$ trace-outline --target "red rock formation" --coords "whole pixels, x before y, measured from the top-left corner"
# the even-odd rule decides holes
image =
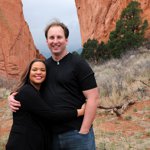
[[[114,30],[116,25],[116,23],[119,18],[122,11],[128,4],[131,0],[86,0],[75,0],[76,4],[77,11],[79,20],[81,35],[82,39],[82,43],[85,43],[89,38],[93,39],[94,38],[98,40],[100,43],[100,41],[104,41],[104,42],[108,41],[109,36],[110,32]],[[143,10],[142,16],[143,20],[148,20],[150,26],[150,0],[139,0],[140,4],[141,2],[141,7]],[[148,38],[150,38],[150,28],[148,28],[148,29],[145,36]]]
[[[9,79],[12,78],[17,78],[29,62],[30,61],[36,57],[41,57],[41,55],[38,50],[36,50],[29,28],[26,22],[25,21],[23,14],[22,4],[21,0],[13,0],[15,1],[9,0],[0,0],[0,77]]]

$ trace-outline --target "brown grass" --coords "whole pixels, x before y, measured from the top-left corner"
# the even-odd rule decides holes
[[[146,150],[150,149],[150,114],[150,55],[150,51],[144,48],[141,48],[136,51],[133,51],[127,54],[120,59],[114,59],[109,61],[102,65],[92,66],[94,70],[100,92],[100,99],[99,104],[105,106],[113,106],[118,105],[124,102],[126,97],[133,99],[138,101],[133,105],[119,118],[111,114],[107,111],[103,110],[98,110],[96,118],[94,122],[94,129],[95,133],[97,150]]]
[[[150,50],[148,50],[144,48],[141,48],[136,51],[132,51],[124,56],[120,59],[114,59],[109,61],[104,64],[95,66],[92,66],[93,69],[95,73],[95,75],[100,92],[100,97],[101,101],[100,102],[101,104],[106,106],[110,105],[110,106],[121,103],[124,99],[125,97],[136,98],[137,100],[148,99],[149,99],[150,94],[147,90],[150,86]]]

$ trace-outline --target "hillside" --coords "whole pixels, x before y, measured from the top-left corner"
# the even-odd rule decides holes
[[[108,41],[110,32],[114,30],[116,25],[117,20],[120,18],[120,15],[122,11],[132,0],[86,0],[75,0],[77,12],[78,15],[80,28],[82,40],[82,44],[83,44],[89,39],[96,39],[100,42],[99,43],[102,41],[106,42]],[[145,19],[148,20],[149,25],[150,23],[150,0],[137,0],[141,5],[141,9],[143,10],[143,14],[142,12],[141,16],[144,21]],[[146,38],[150,38],[150,27],[149,27],[145,35]]]
[[[39,52],[35,46],[29,27],[27,23],[24,18],[22,1],[20,0],[14,0],[16,1],[10,0],[0,0],[0,50],[0,86],[4,86],[1,83],[7,80],[17,79],[26,67],[29,62],[35,58],[44,58]]]

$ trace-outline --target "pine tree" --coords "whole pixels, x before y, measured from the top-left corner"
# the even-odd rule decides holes
[[[81,54],[82,57],[90,61],[96,61],[96,53],[98,45],[98,41],[94,39],[90,40],[92,39],[88,39],[87,42],[85,42],[83,46],[83,50]]]
[[[148,25],[148,23],[145,19],[144,23],[142,23],[142,20],[140,15],[142,11],[140,8],[140,3],[136,1],[133,1],[129,3],[129,5],[123,11],[121,15],[120,20],[117,21],[115,31],[111,32],[110,35],[109,40],[107,44],[109,50],[113,57],[120,57],[122,53],[123,53],[132,48],[138,47],[143,43],[144,39],[144,34],[146,29]]]

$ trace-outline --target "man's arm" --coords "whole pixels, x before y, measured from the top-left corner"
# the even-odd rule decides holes
[[[13,93],[9,96],[8,97],[8,103],[10,108],[12,112],[15,112],[20,109],[18,108],[22,106],[21,105],[20,102],[14,99],[14,96],[18,93]]]
[[[99,96],[98,88],[94,88],[89,90],[83,91],[83,93],[87,100],[85,111],[84,118],[79,132],[83,134],[87,134],[88,133],[91,126],[93,122],[95,117],[98,104]]]
[[[53,119],[57,121],[57,120],[60,120],[66,117],[68,119],[68,118],[73,118],[72,116],[74,116],[72,114],[75,114],[73,112],[75,112],[75,110],[70,110],[70,111],[67,111],[65,112],[65,111],[60,111],[60,114],[63,114],[64,115],[64,117],[60,116],[61,118],[58,118],[57,116],[59,116],[58,114],[59,114],[59,112],[56,112],[57,113],[53,112],[52,110],[51,113],[46,113],[49,119]],[[8,97],[8,103],[9,103],[9,106],[12,112],[16,112],[17,110],[19,110],[19,107],[21,107],[21,104],[20,101],[15,100],[14,97],[17,93],[14,93],[12,94]],[[29,107],[32,106],[32,104],[34,101],[33,100],[36,99],[35,104],[37,103],[37,105],[42,106],[44,107],[45,106],[45,108],[44,108],[45,110],[48,109],[49,110],[49,107],[47,107],[47,105],[45,103],[43,103],[43,100],[42,99],[39,100],[39,102],[41,102],[41,104],[40,103],[38,103],[38,100],[40,97],[38,98],[36,95],[34,96],[32,95],[33,97],[29,96],[29,94],[25,94],[25,95],[28,95],[29,99],[31,99],[32,101],[28,101],[29,105],[27,106],[29,110],[32,110],[32,108]],[[84,111],[85,111],[85,103],[82,105],[82,107],[79,109],[76,110],[77,113],[77,116],[76,117],[83,116],[84,115]],[[33,112],[35,112],[36,113],[37,112],[37,115],[38,113],[41,114],[41,116],[47,116],[43,114],[44,111],[42,110],[42,113],[40,109],[40,107],[38,107],[39,109],[36,110],[36,109],[33,110]],[[69,114],[71,117],[67,117],[68,115]],[[51,115],[48,115],[48,114],[51,114]],[[56,117],[55,117],[55,114],[56,114]],[[24,101],[26,101],[26,99]],[[44,106],[42,104],[44,104]],[[49,116],[51,116],[50,118]],[[22,96],[25,97],[25,96]],[[47,111],[50,112],[50,111]],[[30,103],[30,102],[32,102]],[[33,93],[32,93],[33,94]],[[42,114],[43,114],[43,115]],[[53,117],[54,116],[54,117]]]

